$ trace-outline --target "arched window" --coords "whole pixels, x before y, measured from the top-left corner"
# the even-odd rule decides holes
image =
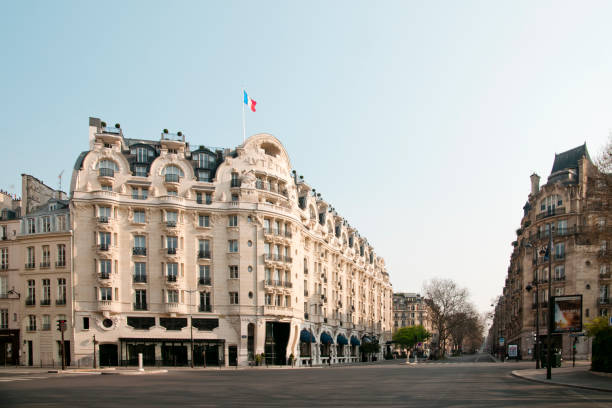
[[[118,166],[117,165],[114,161],[106,159],[103,159],[98,162],[99,175],[105,177],[114,177],[114,172],[118,170]]]
[[[180,177],[184,177],[184,173],[183,172],[179,167],[172,165],[166,167],[163,171],[163,175],[165,176],[165,181],[168,182],[178,182],[180,178]]]

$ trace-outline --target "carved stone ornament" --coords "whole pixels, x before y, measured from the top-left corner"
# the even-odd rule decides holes
[[[91,182],[88,181],[86,184],[85,189],[86,192],[90,192],[92,191],[92,187]]]
[[[121,194],[125,194],[127,193],[127,189],[125,184],[122,184],[120,187],[120,192]]]

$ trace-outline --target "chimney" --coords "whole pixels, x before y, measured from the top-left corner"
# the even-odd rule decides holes
[[[539,191],[540,176],[539,176],[535,173],[534,173],[530,176],[531,182],[531,195],[534,195],[538,193]]]

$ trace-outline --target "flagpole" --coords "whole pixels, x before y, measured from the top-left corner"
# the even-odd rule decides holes
[[[245,108],[245,104],[243,99],[242,107],[242,111],[243,127],[243,145],[244,145],[246,137],[246,123]],[[244,94],[245,92],[243,88],[243,90],[243,97],[244,99]]]

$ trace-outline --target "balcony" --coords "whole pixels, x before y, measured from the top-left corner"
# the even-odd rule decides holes
[[[147,252],[147,251],[146,247],[134,247],[133,250],[133,255],[140,256],[146,256]]]
[[[58,306],[66,305],[66,299],[57,299],[55,303]]]
[[[148,197],[148,195],[144,195],[134,194],[132,195],[132,199],[137,200],[146,200]]]
[[[187,312],[187,308],[185,304],[182,304],[174,302],[169,302],[171,303],[165,303],[165,308],[167,313],[174,314],[186,314]]]
[[[114,178],[114,169],[108,168],[100,168],[99,171],[99,177],[102,178],[107,178],[111,179]]]
[[[212,312],[212,306],[209,304],[200,304],[198,308],[199,313],[200,312],[204,312],[208,313]]]
[[[166,248],[167,250],[167,254],[172,255],[176,255],[177,253],[177,248],[175,247],[170,247]]]
[[[167,220],[166,223],[166,227],[169,228],[176,228],[177,224],[177,222],[175,221]]]
[[[56,261],[55,264],[56,268],[62,268],[66,266],[66,264],[65,260],[59,260],[61,261]]]
[[[166,282],[171,283],[176,283],[177,281],[177,275],[166,275]]]
[[[146,275],[134,275],[133,278],[133,283],[146,283],[147,281]]]
[[[599,273],[599,279],[602,280],[610,279],[612,275],[611,274],[610,272]]]
[[[284,281],[283,284],[284,287],[287,288],[292,288],[292,282],[288,281]]]
[[[211,254],[210,250],[201,250],[199,251],[198,252],[198,258],[201,259],[211,259]]]
[[[288,256],[284,256],[283,259],[284,262],[287,263],[292,263],[292,257]]]
[[[565,281],[566,277],[564,275],[562,276],[556,276],[552,279],[554,280],[552,281],[559,282]]]
[[[607,297],[600,297],[598,300],[598,304],[601,305],[609,305],[610,303],[610,299]]]
[[[102,280],[106,280],[111,279],[111,274],[106,272],[103,272],[98,274],[98,279]]]
[[[49,306],[51,304],[51,300],[49,299],[42,299],[40,303],[41,306]]]
[[[265,307],[264,305],[264,314],[268,314],[282,316],[293,316],[293,311],[290,307],[266,305]]]
[[[115,313],[120,311],[120,307],[119,302],[117,302],[110,300],[98,300],[98,310],[104,312],[111,312]]]
[[[213,283],[211,283],[211,278],[209,277],[200,277],[198,281],[199,286],[200,285],[209,286]]]
[[[25,304],[27,306],[35,306],[36,302],[34,297],[28,297],[27,299],[26,297]]]
[[[109,244],[107,243],[102,243],[98,245],[97,249],[100,251],[109,251]]]
[[[147,303],[145,302],[136,302],[138,303],[133,303],[133,310],[136,311],[144,311],[148,310]]]
[[[30,262],[25,264],[25,269],[34,269],[35,267],[35,262]]]
[[[50,268],[51,263],[49,262],[51,261],[47,261],[45,262],[41,262],[40,264],[40,268]]]
[[[109,222],[109,217],[105,216],[99,216],[97,219],[99,223],[108,224]]]
[[[232,188],[236,188],[241,187],[241,180],[237,179],[232,179],[230,183],[230,187]]]

